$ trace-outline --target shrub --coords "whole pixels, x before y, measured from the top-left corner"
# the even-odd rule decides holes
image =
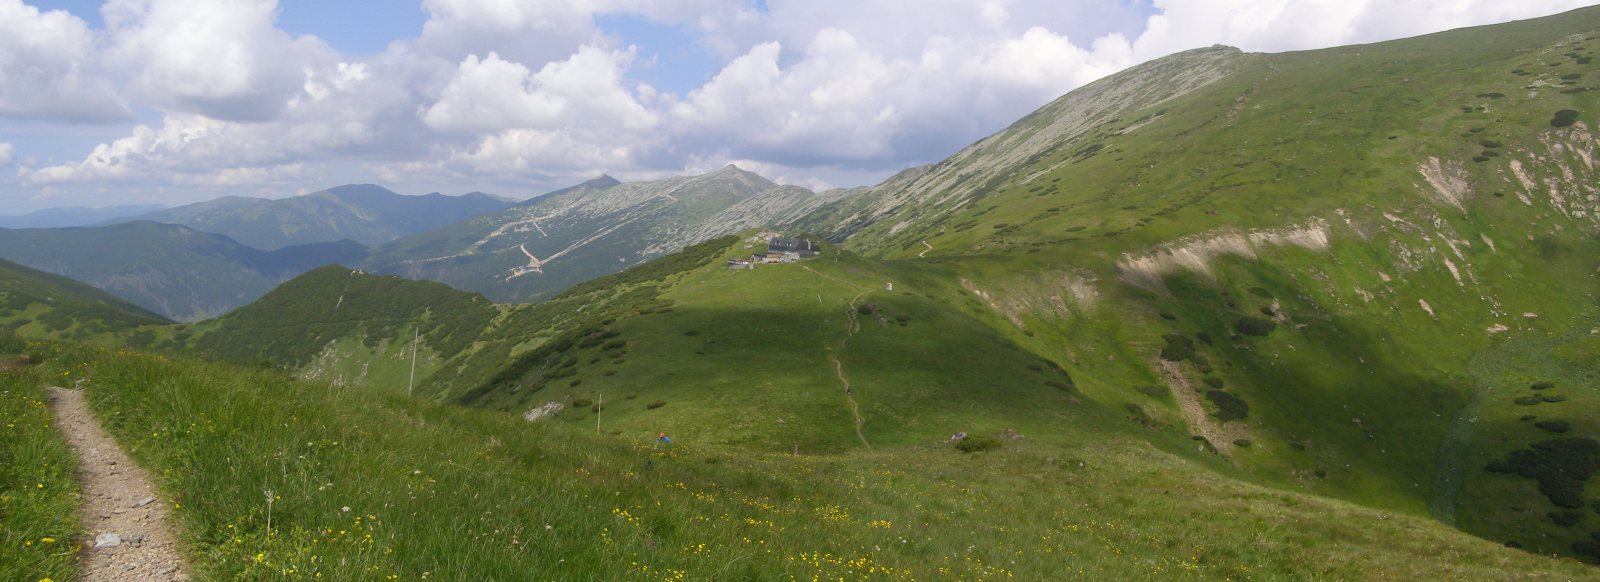
[[[1165,386],[1157,385],[1143,385],[1135,389],[1145,395],[1154,398],[1162,398],[1169,394],[1169,390]]]
[[[1587,560],[1592,563],[1600,562],[1600,541],[1583,540],[1572,544],[1571,548],[1575,553],[1579,554]]]
[[[904,325],[908,323],[910,319],[910,315],[902,314],[895,317],[895,320],[901,324]]]
[[[1195,355],[1193,341],[1179,334],[1171,333],[1162,337],[1167,342],[1161,352],[1160,357],[1165,360],[1175,362],[1187,360]]]
[[[1214,389],[1221,389],[1224,385],[1224,381],[1216,376],[1208,376],[1203,379],[1204,383]]]
[[[1247,402],[1233,394],[1220,390],[1208,390],[1205,397],[1214,404],[1218,409],[1215,415],[1219,420],[1228,421],[1246,418],[1248,414],[1248,406]]]
[[[1555,433],[1565,433],[1570,431],[1571,427],[1569,423],[1565,421],[1556,420],[1536,421],[1535,426],[1544,430]]]
[[[668,404],[664,401],[658,400],[650,403],[646,405],[646,409],[657,409],[662,407]]]
[[[1249,316],[1243,316],[1238,321],[1236,325],[1237,332],[1247,336],[1262,337],[1269,335],[1276,328],[1277,324],[1272,320]]]
[[[1243,438],[1232,441],[1234,445],[1241,448],[1245,448],[1250,447],[1253,443],[1248,439],[1241,439]]]
[[[606,342],[602,347],[602,351],[607,351],[621,348],[627,345],[627,340],[612,340],[614,341]]]
[[[1546,513],[1548,518],[1557,525],[1564,527],[1572,527],[1581,521],[1583,515],[1576,511],[1568,510],[1564,511]]]
[[[1000,449],[1003,444],[998,438],[988,435],[973,434],[955,443],[955,447],[962,452],[966,453],[970,453]]]
[[[1536,382],[1530,385],[1530,389],[1535,390],[1542,390],[1549,389],[1555,387],[1555,385],[1553,382],[1545,381],[1539,381],[1541,382]]]
[[[1567,397],[1563,395],[1545,395],[1540,398],[1545,402],[1554,403],[1566,401]]]
[[[1523,415],[1518,419],[1525,422],[1533,420],[1538,417],[1535,415]]]
[[[1572,125],[1577,121],[1579,114],[1577,111],[1564,109],[1556,112],[1550,122],[1550,125],[1554,127],[1564,127]]]
[[[857,307],[857,311],[861,314],[866,315],[870,315],[875,313],[879,310],[876,305],[869,303],[863,304]]]
[[[1533,443],[1529,449],[1512,451],[1506,460],[1492,462],[1485,468],[1492,472],[1517,475],[1538,481],[1538,489],[1558,506],[1568,508],[1582,508],[1583,482],[1600,469],[1600,443],[1591,438],[1557,438]]]
[[[569,405],[573,408],[583,408],[591,406],[593,404],[593,400],[583,398],[573,400]]]
[[[1159,312],[1159,317],[1165,320],[1174,321],[1177,319],[1176,315],[1165,311]]]
[[[1502,143],[1494,140],[1486,140],[1481,140],[1480,145],[1487,149],[1493,149],[1502,147]]]
[[[569,387],[576,387],[582,384],[583,380],[581,378],[573,380],[569,383]]]
[[[1518,405],[1536,405],[1541,403],[1545,400],[1538,396],[1528,396],[1526,397],[1522,397],[1516,398],[1513,402]]]
[[[1207,332],[1202,331],[1202,332],[1197,333],[1196,337],[1202,342],[1208,345],[1213,345],[1213,339],[1211,335]]]

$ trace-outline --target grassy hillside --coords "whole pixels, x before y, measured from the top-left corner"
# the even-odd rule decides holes
[[[335,264],[308,272],[284,284],[257,301],[223,317],[190,327],[181,341],[199,351],[236,362],[260,362],[299,370],[304,377],[324,379],[338,385],[361,383],[404,387],[409,380],[413,337],[417,338],[417,366],[422,378],[431,373],[442,360],[454,356],[470,345],[500,311],[480,295],[458,291],[439,283],[371,275]]]
[[[237,197],[227,197],[117,220],[110,223],[142,220],[187,226],[200,231],[224,235],[251,247],[269,250],[305,244],[351,240],[366,245],[377,245],[475,216],[504,209],[509,203],[483,193],[449,196],[436,193],[420,196],[404,196],[374,184],[341,186],[305,195],[273,200]]]
[[[87,341],[144,326],[170,323],[166,319],[90,286],[56,275],[33,269],[0,259],[0,325],[16,335]]]
[[[671,449],[657,449],[649,432],[596,435],[492,412],[422,403],[375,390],[336,395],[323,386],[220,365],[131,354],[79,351],[48,359],[46,375],[59,369],[86,370],[91,404],[140,461],[150,466],[175,504],[198,575],[209,578],[422,578],[773,579],[810,577],[883,580],[1228,577],[1244,579],[1331,578],[1569,579],[1588,575],[1584,565],[1528,555],[1466,536],[1432,521],[1241,483],[1130,438],[1065,427],[1087,437],[1070,444],[1027,438],[988,453],[965,454],[948,445],[930,444],[828,456],[796,455],[715,446],[681,434]]]
[[[353,263],[366,258],[365,248],[349,241],[312,244],[267,251],[246,247],[224,236],[200,232],[186,227],[146,222],[134,222],[104,227],[12,230],[0,229],[0,258],[78,280],[106,291],[153,312],[175,320],[192,321],[221,314],[260,297],[277,284],[307,270],[330,263]]]
[[[884,185],[824,209],[799,225],[849,238],[844,246],[929,285],[954,289],[975,318],[1035,353],[1061,363],[1085,393],[1112,408],[1135,404],[1153,418],[1207,438],[1228,462],[1267,482],[1436,518],[1484,536],[1537,551],[1600,556],[1591,540],[1596,508],[1542,492],[1540,474],[1561,473],[1544,488],[1584,490],[1588,453],[1554,454],[1549,439],[1576,439],[1577,452],[1598,436],[1593,330],[1600,326],[1600,194],[1594,187],[1596,49],[1600,42],[1600,9],[1585,9],[1553,17],[1364,46],[1270,55],[1207,48],[1143,65],[1082,88],[917,176]],[[1552,460],[1517,472],[1485,470],[1514,458]]]
[[[53,417],[47,406],[47,385],[56,381],[67,384],[83,376],[84,369],[73,363],[54,366],[47,373],[36,366],[41,358],[49,358],[54,350],[49,346],[26,342],[0,330],[0,570],[9,579],[36,580],[47,579],[68,580],[77,575],[79,548],[76,542],[84,532],[76,519],[80,490],[76,480],[75,455],[53,425]]]

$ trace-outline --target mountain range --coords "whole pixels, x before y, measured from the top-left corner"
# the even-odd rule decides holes
[[[476,192],[458,196],[448,196],[436,193],[419,196],[400,195],[377,185],[355,183],[309,194],[279,199],[265,199],[233,196],[106,221],[101,225],[142,220],[187,226],[199,231],[225,235],[245,245],[264,250],[274,250],[289,246],[346,240],[372,246],[478,215],[503,209],[511,203],[504,199]]]

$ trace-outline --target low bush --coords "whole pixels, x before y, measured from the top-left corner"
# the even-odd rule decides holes
[[[1555,387],[1555,385],[1553,382],[1545,381],[1539,381],[1541,382],[1536,382],[1530,385],[1530,389],[1535,390],[1542,390],[1549,389]]]
[[[570,407],[575,408],[583,408],[591,406],[594,402],[592,401],[594,400],[583,398],[573,400],[570,404]]]
[[[1564,527],[1571,527],[1576,525],[1581,521],[1583,514],[1576,511],[1567,510],[1565,511],[1553,512],[1547,513],[1547,517],[1555,524]]]
[[[1536,396],[1528,396],[1516,398],[1513,402],[1518,405],[1536,405],[1544,402],[1543,398]]]
[[[1207,399],[1217,406],[1217,410],[1214,415],[1220,420],[1227,421],[1247,418],[1248,412],[1248,406],[1247,402],[1235,395],[1221,390],[1210,390],[1205,393]]]
[[[1241,438],[1233,441],[1234,445],[1241,448],[1245,448],[1249,447],[1253,444],[1251,440]]]
[[[1487,140],[1481,140],[1480,145],[1487,149],[1493,149],[1502,147],[1502,143],[1498,141],[1485,139]]]
[[[962,452],[967,453],[996,450],[1002,447],[1003,443],[998,438],[988,435],[975,434],[970,435],[956,443],[955,447]]]
[[[1563,395],[1546,395],[1541,397],[1541,400],[1545,402],[1554,403],[1563,402],[1567,400],[1567,397]]]
[[[1529,449],[1512,451],[1506,459],[1489,463],[1485,468],[1492,472],[1517,475],[1538,481],[1538,489],[1559,507],[1578,508],[1584,506],[1582,497],[1584,482],[1600,469],[1600,443],[1591,438],[1557,438],[1533,443]]]
[[[1160,354],[1161,359],[1176,362],[1191,359],[1195,354],[1193,341],[1179,334],[1171,333],[1162,337],[1166,343]]]
[[[646,409],[657,409],[662,407],[668,404],[664,401],[658,400],[659,401],[654,401],[646,405]]]
[[[1565,421],[1556,420],[1536,421],[1535,426],[1544,430],[1555,433],[1565,433],[1570,431],[1571,427],[1569,423]]]
[[[1237,332],[1247,336],[1262,337],[1269,335],[1276,328],[1277,324],[1272,320],[1250,316],[1243,316],[1238,321],[1236,325]]]
[[[1204,383],[1214,389],[1222,389],[1224,386],[1224,382],[1221,378],[1214,376],[1208,376],[1202,379]]]
[[[1549,124],[1554,127],[1564,127],[1573,125],[1577,120],[1579,115],[1578,111],[1565,109],[1555,112]]]

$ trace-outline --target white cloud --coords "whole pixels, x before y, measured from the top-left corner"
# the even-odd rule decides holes
[[[0,142],[0,166],[5,166],[10,164],[13,159],[15,150],[13,144],[6,142]]]
[[[322,41],[310,36],[293,37],[274,27],[277,0],[110,0],[102,9],[114,45],[109,58],[133,71],[132,86],[151,104],[167,110],[202,114],[214,119],[262,121],[275,119],[290,99],[303,88],[306,67],[335,58]]]
[[[84,21],[62,10],[43,12],[18,0],[0,0],[0,117],[77,122],[102,122],[126,119],[132,114],[111,83],[100,75],[94,47],[94,35]]]
[[[161,120],[132,127],[124,137],[99,143],[81,160],[42,167],[17,162],[18,183],[35,188],[175,188],[230,188],[255,182],[283,184],[286,192],[335,175],[375,175],[387,181],[466,189],[492,184],[538,189],[600,174],[642,177],[719,167],[731,159],[789,183],[850,185],[873,181],[913,163],[931,162],[998,129],[1072,89],[1138,62],[1180,50],[1221,43],[1259,51],[1293,50],[1379,40],[1557,12],[1584,4],[1584,0],[1385,0],[1152,0],[1160,13],[1147,18],[1141,2],[1098,0],[767,0],[765,12],[742,0],[420,0],[429,17],[417,39],[399,39],[377,56],[342,56],[315,38],[276,29],[274,0],[109,0],[102,12],[108,26],[98,31],[64,12],[40,12],[15,0],[0,0],[0,118],[81,121],[131,116],[124,95],[142,115],[154,108]],[[595,19],[605,14],[629,14],[699,32],[701,45],[721,60],[708,81],[684,93],[663,92],[637,81],[645,69],[625,32],[607,36]]]

